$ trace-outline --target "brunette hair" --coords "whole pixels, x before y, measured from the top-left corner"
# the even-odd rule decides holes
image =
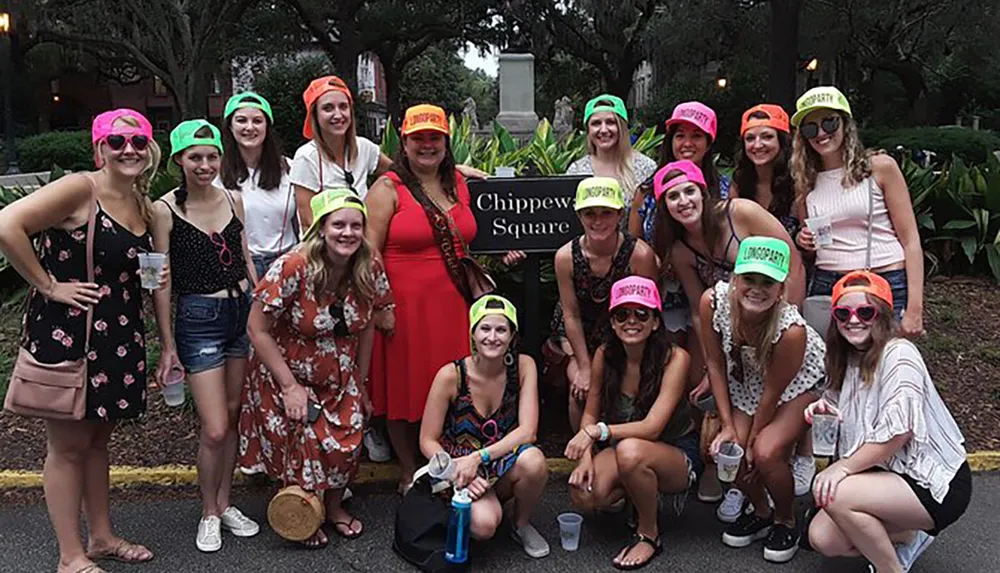
[[[838,390],[842,388],[845,375],[852,357],[856,357],[860,370],[863,384],[868,386],[872,383],[886,345],[893,339],[898,337],[898,325],[892,308],[884,300],[866,293],[867,302],[877,308],[877,316],[870,325],[871,343],[867,349],[860,350],[855,347],[840,334],[836,320],[832,320],[826,335],[827,350],[825,359],[827,375],[831,389]],[[869,284],[865,280],[860,278],[848,284]]]
[[[319,153],[320,168],[322,168],[321,158],[325,156],[332,161],[334,161],[334,152],[330,142],[326,141],[321,127],[319,123],[318,110],[318,100],[313,105],[309,116],[313,133],[313,140],[316,145]],[[356,158],[358,151],[356,128],[355,113],[353,105],[353,101],[349,96],[349,108],[351,112],[351,121],[347,131],[345,134],[344,147],[345,162],[349,163]]]
[[[656,253],[665,257],[669,256],[669,252],[675,242],[683,237],[685,232],[683,225],[671,216],[665,202],[666,192],[656,201],[654,231],[654,246]],[[722,232],[722,219],[729,206],[729,200],[721,202],[706,189],[698,185],[702,193],[703,203],[701,218],[702,230],[706,244],[712,250]],[[661,184],[685,173],[678,170],[670,170],[662,177]]]
[[[182,212],[186,212],[185,204],[188,197],[186,174],[183,173],[183,167],[180,182],[178,187],[175,191],[175,202],[177,206]],[[204,126],[196,131],[193,135],[196,138],[202,138],[209,139],[213,137],[212,129],[207,126]],[[188,149],[184,149],[180,153],[186,153]],[[173,158],[176,164],[176,153]]]
[[[705,133],[708,143],[705,153],[699,165],[705,179],[710,194],[718,198],[720,194],[720,176],[712,158],[712,148],[714,141],[711,135]],[[667,130],[666,135],[660,147],[660,165],[662,166],[677,160],[674,156],[672,146],[672,140],[675,134],[679,130],[681,124],[673,124]]]
[[[663,373],[672,356],[673,348],[661,323],[661,328],[653,330],[646,341],[640,364],[640,380],[634,403],[636,410],[646,416],[659,394]],[[617,407],[621,391],[621,387],[628,363],[628,359],[624,345],[616,334],[612,333],[604,347],[604,366],[602,378],[601,410],[603,419],[616,422]],[[660,321],[659,314],[654,308],[651,312],[655,320]]]
[[[772,195],[772,200],[768,210],[777,218],[793,215],[793,206],[796,198],[794,181],[788,166],[792,155],[792,142],[789,134],[776,129],[779,151],[773,162],[773,169],[771,185]],[[733,174],[733,181],[738,187],[740,197],[756,201],[758,179],[756,167],[747,155],[743,139],[741,136],[736,153],[736,167]],[[749,118],[760,119],[765,119],[769,117],[766,113],[758,111],[751,114]]]
[[[438,169],[438,175],[447,196],[453,201],[458,202],[456,187],[456,177],[455,172],[456,164],[450,144],[450,136],[444,134],[445,142],[445,155]],[[412,194],[425,194],[419,180],[412,170],[403,145],[401,145],[390,170],[395,173]],[[406,135],[401,139],[405,143]]]
[[[834,111],[840,117],[843,134],[843,142],[840,150],[845,168],[841,185],[847,190],[859,184],[872,174],[871,159],[872,152],[865,149],[861,141],[857,124],[851,116],[841,111]],[[820,157],[798,129],[793,140],[792,169],[797,194],[804,197],[815,188],[817,174],[822,168],[822,162]]]
[[[280,138],[267,114],[263,114],[265,119],[266,128],[258,169],[258,185],[265,190],[274,190],[279,187],[282,177],[286,170]],[[239,146],[235,138],[232,125],[235,111],[226,120],[222,131],[223,155],[220,175],[224,188],[236,190],[249,176],[248,169],[239,151]],[[244,97],[240,102],[256,103],[257,100],[251,97]]]

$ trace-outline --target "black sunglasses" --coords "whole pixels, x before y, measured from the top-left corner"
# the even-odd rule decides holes
[[[630,316],[634,317],[638,322],[643,323],[647,322],[652,317],[652,313],[648,309],[642,308],[632,308],[618,307],[612,314],[612,319],[621,324],[627,322]]]
[[[815,122],[804,123],[800,125],[799,130],[804,138],[808,139],[812,139],[818,136],[820,129],[828,135],[836,133],[840,126],[840,116],[831,116],[821,120],[819,123]]]
[[[353,192],[354,189],[354,182],[355,182],[353,174],[345,169],[344,172],[344,176],[346,184],[350,187]]]
[[[118,134],[113,134],[106,137],[106,141],[108,145],[112,150],[119,151],[125,147],[126,143],[130,143],[135,150],[142,151],[146,149],[149,143],[149,139],[146,135],[136,134],[129,136]]]

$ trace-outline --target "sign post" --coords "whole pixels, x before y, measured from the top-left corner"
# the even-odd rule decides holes
[[[524,288],[524,302],[521,310],[522,340],[531,354],[540,360],[542,318],[540,262],[542,256],[548,256],[574,237],[583,233],[573,206],[577,185],[585,176],[556,176],[525,178],[495,178],[468,181],[472,209],[478,228],[476,237],[469,247],[473,254],[501,254],[513,250],[524,251],[528,255],[523,264]]]

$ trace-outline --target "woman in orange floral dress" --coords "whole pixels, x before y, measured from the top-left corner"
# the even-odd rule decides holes
[[[256,288],[248,326],[254,350],[243,395],[240,422],[240,467],[247,473],[266,473],[269,477],[323,496],[328,521],[338,535],[352,539],[361,534],[362,524],[341,507],[343,492],[356,473],[363,432],[371,407],[363,382],[367,376],[373,339],[372,311],[392,305],[387,277],[363,236],[367,213],[363,203],[347,189],[330,189],[315,196],[311,202],[314,223],[307,232],[302,245],[277,260]],[[304,543],[308,547],[320,547],[329,542],[323,529]],[[318,418],[310,423],[307,411],[309,401],[322,406]]]

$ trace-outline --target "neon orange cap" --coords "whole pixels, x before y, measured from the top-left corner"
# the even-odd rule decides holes
[[[410,107],[406,110],[401,130],[401,134],[405,136],[418,131],[430,130],[440,132],[450,136],[450,131],[447,117],[443,109],[437,106],[429,104],[421,104]]]
[[[870,294],[882,300],[891,308],[893,305],[893,296],[891,288],[887,280],[877,274],[870,271],[854,271],[844,276],[834,285],[832,293],[832,301],[834,305],[838,302],[841,297],[851,292],[861,292]],[[868,284],[856,284],[848,286],[848,284],[855,281],[867,281]]]
[[[302,95],[306,109],[306,117],[303,126],[303,136],[307,139],[312,140],[314,135],[312,127],[312,108],[317,99],[326,93],[332,91],[338,91],[346,95],[351,106],[353,106],[353,97],[349,88],[343,80],[336,76],[331,75],[313,79]]]
[[[776,130],[790,133],[789,122],[789,117],[785,111],[780,106],[772,104],[759,104],[745,111],[742,117],[741,127],[740,131],[741,137],[749,129],[760,126],[770,127]],[[750,116],[756,113],[762,113],[768,116],[765,118],[751,118]]]

